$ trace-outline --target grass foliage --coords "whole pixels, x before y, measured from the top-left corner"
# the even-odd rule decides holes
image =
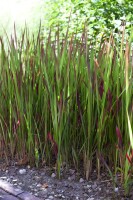
[[[0,156],[6,158],[7,165],[11,159],[15,159],[19,164],[28,163],[38,165],[44,163],[53,163],[54,158],[56,162],[58,175],[60,176],[60,169],[63,162],[74,165],[77,169],[83,166],[86,179],[90,176],[93,167],[97,167],[98,177],[100,177],[100,170],[106,166],[112,178],[119,172],[121,173],[121,180],[124,184],[126,190],[128,193],[128,187],[132,176],[133,156],[133,57],[133,53],[131,47],[131,40],[127,41],[125,46],[123,39],[118,46],[112,36],[107,40],[101,43],[100,47],[96,48],[91,46],[88,42],[86,31],[84,31],[79,42],[73,35],[70,40],[67,39],[67,32],[64,40],[60,39],[59,30],[55,35],[55,42],[51,41],[51,32],[45,42],[41,40],[40,30],[37,37],[29,37],[27,29],[25,29],[22,35],[21,40],[17,41],[16,30],[12,39],[7,38],[7,46],[0,37],[0,130]]]

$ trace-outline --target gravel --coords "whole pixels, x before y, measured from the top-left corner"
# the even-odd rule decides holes
[[[84,178],[81,173],[77,173],[75,169],[68,169],[70,170],[65,169],[62,171],[60,180],[58,179],[55,170],[45,166],[45,167],[37,169],[36,168],[32,168],[29,166],[14,166],[6,167],[6,169],[2,169],[0,165],[0,179],[5,180],[11,183],[16,187],[18,187],[23,190],[27,191],[41,199],[45,199],[49,200],[53,199],[84,200],[101,200],[99,199],[107,200],[111,200],[115,199],[120,200],[128,199],[129,198],[124,198],[124,193],[120,183],[119,186],[114,188],[112,183],[110,179],[107,175],[101,176],[101,180],[97,180],[95,177],[96,172],[92,173],[92,175],[88,182]],[[129,199],[133,199],[133,193],[132,195]]]

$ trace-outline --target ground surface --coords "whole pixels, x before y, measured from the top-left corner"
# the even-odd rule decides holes
[[[101,180],[97,180],[96,172],[94,170],[94,172],[88,182],[83,179],[83,174],[79,173],[72,169],[63,169],[60,180],[57,179],[56,174],[54,170],[47,167],[45,167],[38,169],[32,168],[31,170],[30,166],[18,166],[12,166],[8,167],[0,167],[0,181],[6,181],[10,183],[15,187],[21,190],[29,192],[34,195],[40,199],[44,199],[48,200],[53,199],[84,200],[101,200],[99,199],[108,200],[114,200],[112,199],[122,200],[133,199],[133,195],[128,198],[124,198],[124,193],[122,188],[118,183],[118,188],[114,188],[112,182],[109,177],[108,178],[106,174],[102,173]],[[0,193],[1,195],[1,190]]]

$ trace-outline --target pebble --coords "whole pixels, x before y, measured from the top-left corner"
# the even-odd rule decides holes
[[[34,178],[37,182],[40,178],[40,177],[35,175]]]
[[[68,180],[71,181],[75,180],[75,174],[73,174],[73,175],[68,177]]]
[[[75,172],[75,170],[71,169],[69,169],[69,172],[72,176]]]
[[[36,188],[32,191],[37,192],[38,190]]]
[[[84,179],[82,178],[80,178],[79,182],[82,183],[84,182]]]
[[[62,194],[64,191],[65,190],[56,189],[56,190],[58,194]]]
[[[84,197],[88,197],[88,194],[84,193],[84,195],[83,193]]]
[[[37,184],[36,187],[41,187],[42,185],[41,184]]]
[[[119,188],[117,187],[115,187],[114,191],[117,193],[119,190]]]
[[[41,176],[45,176],[45,172],[43,172],[42,171]]]
[[[0,177],[2,180],[6,180],[8,178],[6,177]]]
[[[56,177],[56,174],[54,173],[52,173],[51,177],[54,178]]]
[[[12,182],[14,183],[18,181],[17,179],[13,179]]]
[[[87,185],[87,188],[91,188],[92,186],[91,185]]]
[[[108,190],[106,190],[107,195],[110,191]]]
[[[30,186],[28,187],[32,189],[35,187],[32,185]]]
[[[97,189],[100,191],[103,189],[99,188]]]
[[[49,194],[48,193],[47,189],[41,191],[38,193],[42,196],[47,195],[45,194]]]
[[[26,169],[20,169],[19,172],[19,174],[23,175],[26,174]]]
[[[54,199],[54,197],[52,196],[47,197],[50,199]]]
[[[97,184],[95,184],[91,186],[94,191],[97,187]]]

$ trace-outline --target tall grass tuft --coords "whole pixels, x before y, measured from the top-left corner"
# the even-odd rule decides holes
[[[78,169],[83,167],[86,179],[89,179],[93,168],[97,168],[98,179],[100,177],[101,169],[106,167],[112,177],[112,181],[116,175],[121,172],[121,180],[124,185],[127,194],[129,191],[129,185],[132,177],[133,157],[133,86],[133,58],[131,46],[131,40],[127,41],[126,46],[122,38],[121,45],[117,44],[113,37],[102,42],[99,48],[90,44],[85,30],[79,42],[74,34],[69,40],[66,32],[64,39],[60,39],[59,29],[55,35],[55,41],[51,40],[51,31],[47,39],[42,39],[40,31],[38,32],[38,36],[29,37],[27,29],[22,33],[22,37],[18,40],[16,31],[14,27],[14,37],[7,38],[7,45],[0,36],[0,72],[1,74],[0,81],[0,155],[9,165],[11,159],[15,159],[18,164],[28,164],[38,166],[43,163],[52,164],[56,163],[58,175],[60,178],[60,170],[63,162],[74,166]]]

